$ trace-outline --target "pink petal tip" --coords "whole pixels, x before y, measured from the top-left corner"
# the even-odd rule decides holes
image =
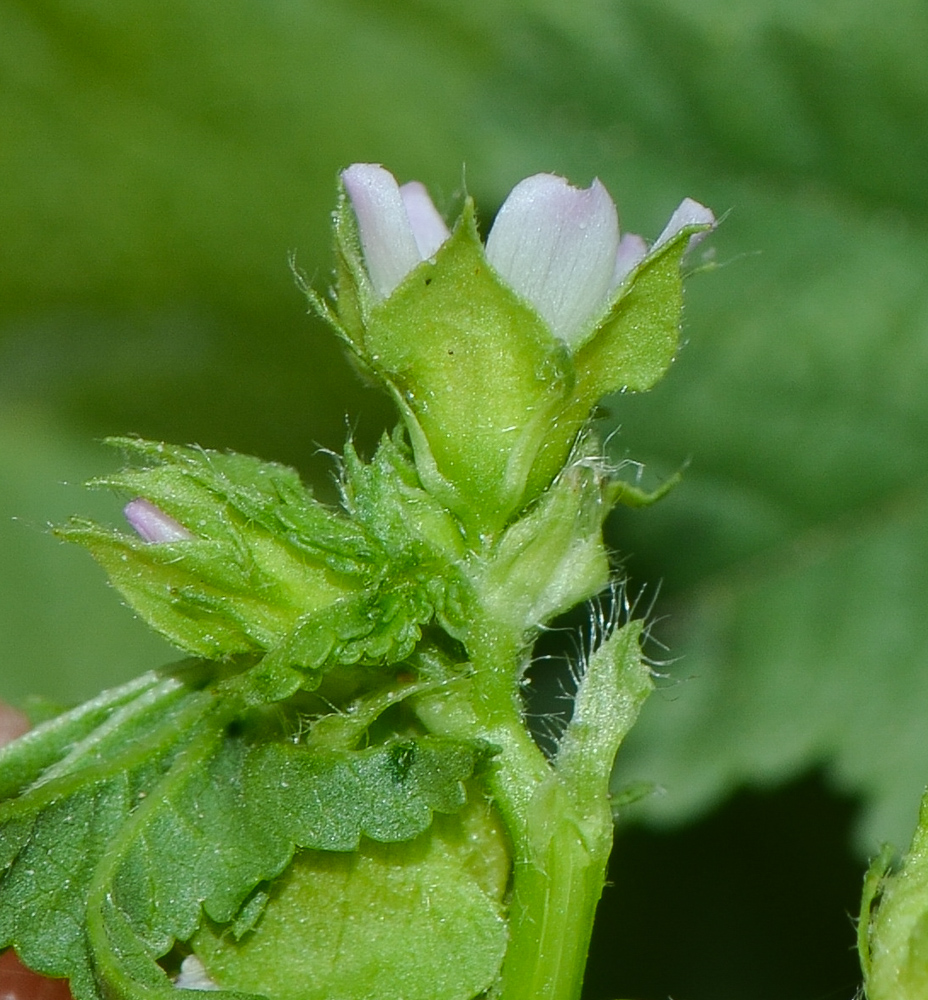
[[[123,512],[130,525],[146,543],[166,543],[193,539],[194,535],[181,524],[145,498],[136,498],[126,505]]]

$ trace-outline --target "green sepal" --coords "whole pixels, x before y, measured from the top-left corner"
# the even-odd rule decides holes
[[[686,226],[664,244],[649,253],[622,284],[603,319],[598,322],[591,337],[578,347],[574,355],[577,383],[576,396],[588,410],[606,395],[621,391],[644,391],[651,388],[663,375],[673,360],[678,348],[683,299],[682,260],[692,236],[710,229],[708,225]]]
[[[433,260],[417,267],[386,301],[371,310],[364,341],[373,367],[390,385],[409,428],[420,476],[427,489],[468,524],[481,533],[495,533],[532,497],[525,495],[547,484],[529,484],[536,456],[570,393],[573,377],[566,347],[552,336],[544,321],[505,284],[488,264],[476,226],[474,204],[468,200],[452,235]]]
[[[372,374],[366,340],[366,325],[372,309],[379,302],[370,280],[364,262],[356,217],[343,184],[339,178],[338,189],[338,203],[333,216],[333,228],[335,240],[335,286],[333,290],[334,308],[330,308],[327,302],[320,303],[310,289],[309,305],[328,322],[351,350],[352,357],[366,373]]]
[[[559,471],[565,460],[565,442],[571,443],[587,424],[594,408],[605,396],[618,392],[648,390],[662,377],[672,362],[678,349],[683,300],[683,278],[681,267],[690,239],[709,226],[687,226],[666,243],[649,253],[625,279],[588,338],[575,348],[571,357],[573,388],[569,399],[556,417],[557,431],[546,439],[536,458],[531,480],[539,489]],[[626,502],[636,507],[651,501],[648,496],[628,485],[609,502]]]
[[[478,563],[473,588],[496,621],[503,622],[517,634],[530,632],[602,590],[609,581],[610,565],[602,534],[602,523],[611,508],[604,494],[607,480],[597,441],[592,435],[585,435],[578,443],[565,467],[551,486],[522,517],[507,529],[486,560]]]

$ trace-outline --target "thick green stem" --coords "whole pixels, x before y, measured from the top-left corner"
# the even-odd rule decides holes
[[[502,1000],[575,1000],[580,992],[596,906],[601,895],[612,837],[611,815],[604,799],[593,810],[579,810],[576,796],[539,749],[524,723],[518,695],[518,680],[524,646],[503,629],[475,628],[468,646],[474,671],[471,688],[463,698],[445,696],[422,705],[420,713],[428,725],[462,736],[479,736],[500,748],[487,782],[511,839],[514,869],[509,919],[510,941],[496,994]]]
[[[591,851],[568,809],[551,811],[531,832],[547,838],[516,862],[510,911],[510,943],[502,969],[500,995],[505,1000],[575,1000],[580,994],[595,911],[603,888],[608,849]]]

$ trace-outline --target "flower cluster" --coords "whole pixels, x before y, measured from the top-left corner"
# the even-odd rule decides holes
[[[711,212],[687,199],[654,244],[620,233],[615,205],[599,180],[583,191],[548,173],[529,177],[512,190],[484,243],[470,198],[453,225],[446,224],[421,183],[403,185],[377,165],[357,164],[344,171],[335,225],[336,283],[332,302],[308,294],[365,370],[393,395],[402,422],[366,462],[348,441],[340,466],[341,506],[320,503],[292,469],[244,455],[127,438],[110,440],[132,458],[127,468],[93,482],[126,495],[127,533],[75,518],[54,533],[89,549],[135,612],[192,659],[143,676],[56,717],[0,752],[0,985],[28,968],[65,979],[80,999],[167,997],[175,987],[272,998],[354,996],[457,1000],[489,996],[534,1000],[576,997],[614,834],[609,779],[618,749],[654,683],[641,650],[643,621],[599,623],[554,754],[544,755],[526,719],[521,691],[536,637],[564,613],[602,592],[613,574],[602,522],[618,502],[646,503],[651,497],[612,476],[590,418],[608,393],[646,389],[661,377],[677,351],[683,254],[715,223]],[[22,730],[26,720],[0,704],[0,744]]]

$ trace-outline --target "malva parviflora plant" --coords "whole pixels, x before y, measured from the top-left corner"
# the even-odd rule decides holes
[[[612,507],[655,499],[621,479],[605,459],[590,414],[608,393],[647,390],[665,373],[678,347],[684,256],[716,223],[709,209],[685,199],[654,243],[620,232],[614,203],[599,181],[583,191],[547,173],[525,179],[510,192],[483,245],[469,198],[450,231],[421,184],[399,184],[380,166],[357,163],[344,171],[335,219],[336,277],[331,297],[303,288],[362,370],[394,398],[401,421],[367,459],[348,442],[338,464],[341,502],[337,509],[318,502],[292,469],[245,456],[125,438],[113,441],[131,458],[127,468],[96,483],[124,494],[129,532],[75,519],[57,534],[90,550],[128,604],[187,658],[53,717],[0,751],[0,949],[14,948],[25,966],[50,977],[67,977],[76,1000],[156,1000],[186,988],[288,1000],[570,1000],[579,996],[590,933],[613,837],[609,780],[614,758],[653,683],[641,646],[644,624],[632,615],[613,615],[582,657],[570,717],[553,748],[540,749],[527,722],[522,689],[536,638],[557,616],[617,585],[601,530]],[[873,1000],[928,997],[928,911],[912,865],[888,883],[872,875],[870,897],[883,885],[884,905],[862,923],[861,942]],[[891,964],[903,946],[916,955],[889,986]],[[898,981],[907,976],[923,985],[906,993]]]

